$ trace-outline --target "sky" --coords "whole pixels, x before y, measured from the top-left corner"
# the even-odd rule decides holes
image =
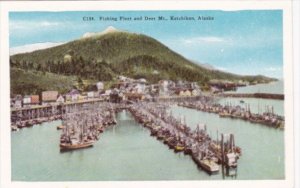
[[[40,47],[42,43],[49,44],[62,43],[74,40],[80,38],[84,33],[91,32],[100,32],[111,26],[120,30],[147,35],[156,39],[173,50],[194,62],[209,64],[217,69],[238,74],[249,75],[255,75],[259,74],[279,78],[283,78],[283,43],[282,14],[282,10],[259,10],[227,11],[211,10],[213,11],[97,11],[67,12],[10,12],[9,19],[10,48],[20,48],[33,44]],[[170,16],[195,17],[195,20],[171,20]],[[99,20],[100,17],[112,17],[117,18],[117,21],[107,21]],[[213,20],[198,20],[199,16],[209,17],[213,17]],[[83,17],[93,17],[94,21],[83,21]],[[120,20],[119,17],[132,17],[131,21]],[[157,21],[157,16],[162,16],[167,19],[163,21]],[[156,20],[145,20],[145,16],[150,17],[155,17]],[[142,20],[132,20],[136,17],[142,17]]]

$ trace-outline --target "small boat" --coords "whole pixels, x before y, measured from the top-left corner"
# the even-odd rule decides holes
[[[57,131],[58,130],[64,129],[65,126],[61,125],[58,125],[57,127]]]
[[[19,129],[17,126],[13,125],[11,127],[11,131],[18,131]]]
[[[180,152],[184,150],[185,148],[183,145],[179,144],[180,145],[176,145],[174,148],[175,152]]]
[[[244,100],[240,100],[240,103],[245,103],[245,101]]]
[[[91,140],[93,141],[80,142],[75,144],[67,143],[61,143],[60,146],[60,150],[63,151],[72,150],[81,149],[89,147],[92,147],[95,141]]]
[[[199,166],[203,169],[209,173],[215,173],[219,172],[219,169],[220,171],[219,165],[212,160],[208,159],[204,159],[199,161]]]

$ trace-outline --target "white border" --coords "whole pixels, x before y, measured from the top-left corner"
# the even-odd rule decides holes
[[[294,50],[293,48],[294,55],[293,53],[294,71],[294,104],[296,104],[294,107],[295,120],[294,123],[294,139],[295,147],[294,145],[295,151],[295,188],[300,187],[300,163],[299,165],[300,157],[299,151],[300,149],[300,143],[299,139],[300,135],[300,119],[298,115],[300,114],[300,105],[296,105],[300,103],[300,79],[299,75],[300,71],[300,56],[299,52],[300,48],[300,1],[298,0],[294,0],[293,3],[293,39],[294,43],[293,46]]]
[[[52,187],[98,187],[102,186],[107,187],[118,187],[122,186],[139,187],[167,186],[178,187],[207,187],[207,188],[220,186],[225,187],[278,187],[286,188],[293,187],[294,181],[294,154],[293,149],[294,145],[293,130],[293,91],[292,36],[292,10],[291,1],[285,0],[273,2],[269,0],[265,1],[262,0],[258,1],[248,1],[244,2],[234,1],[153,1],[95,1],[57,2],[59,1],[51,2],[47,1],[39,2],[0,2],[1,43],[0,47],[1,51],[0,75],[1,107],[0,119],[1,157],[1,172],[1,187],[7,188],[8,187],[45,187],[43,188]],[[285,112],[286,123],[285,136],[285,180],[261,180],[257,181],[249,180],[221,181],[136,181],[124,182],[120,181],[116,182],[21,182],[11,182],[10,136],[10,127],[9,90],[10,86],[9,79],[9,54],[8,11],[76,11],[99,10],[229,10],[250,10],[252,9],[262,9],[266,10],[273,9],[283,9],[284,57]]]

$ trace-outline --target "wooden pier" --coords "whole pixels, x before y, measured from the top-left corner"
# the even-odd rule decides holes
[[[104,101],[102,100],[99,99],[95,100],[90,100],[74,102],[70,102],[62,104],[55,104],[41,105],[16,109],[12,109],[11,112],[11,127],[12,131],[15,131],[21,128],[28,127],[45,122],[61,119],[62,119],[62,116],[65,112],[65,107],[71,107],[86,104],[102,103]]]
[[[222,97],[229,97],[246,98],[254,98],[271,99],[280,100],[284,100],[284,95],[282,94],[278,94],[262,93],[249,93],[251,94],[247,93],[220,93],[222,94],[218,94],[217,96]]]
[[[116,124],[115,113],[121,110],[129,110],[133,115],[137,122],[138,122],[150,130],[150,135],[155,137],[166,145],[175,152],[182,152],[188,156],[189,154],[198,167],[211,174],[219,172],[221,166],[228,168],[236,168],[238,159],[241,155],[241,149],[235,145],[233,133],[226,137],[225,133],[221,135],[221,141],[212,139],[207,132],[206,125],[199,123],[196,129],[192,130],[187,124],[184,118],[178,119],[166,111],[174,101],[156,102],[141,102],[137,103],[131,102],[121,103],[115,104],[102,101],[91,101],[81,103],[74,103],[63,105],[56,105],[33,108],[22,109],[13,111],[14,117],[12,117],[14,125],[20,128],[27,126],[47,121],[52,121],[56,119],[62,119],[62,124],[56,128],[62,131],[60,139],[60,146],[61,151],[65,151],[84,148],[93,146],[96,141],[100,139],[100,134],[109,126]],[[201,98],[205,101],[209,101],[209,98]]]
[[[241,155],[241,149],[234,144],[234,135],[230,134],[229,140],[224,138],[222,133],[222,141],[214,140],[206,133],[206,125],[198,124],[197,128],[193,130],[186,124],[185,120],[179,120],[172,116],[172,114],[168,114],[166,110],[167,106],[156,103],[147,103],[145,104],[136,104],[130,106],[129,111],[132,113],[136,120],[150,130],[150,135],[154,136],[176,152],[183,152],[186,154],[191,156],[197,166],[210,173],[214,173],[219,172],[220,168],[219,165],[223,165],[227,168],[236,168],[238,159]]]
[[[224,105],[213,103],[202,101],[192,102],[186,102],[178,103],[178,105],[184,107],[194,109],[205,112],[218,114],[220,118],[226,118],[239,119],[253,123],[256,123],[266,125],[271,127],[276,128],[284,129],[284,126],[285,122],[284,117],[279,115],[275,114],[273,108],[269,109],[268,107],[265,112],[261,114],[252,113],[249,106],[248,105],[245,109],[240,106]]]

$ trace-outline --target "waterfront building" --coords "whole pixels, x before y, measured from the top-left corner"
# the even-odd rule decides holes
[[[80,93],[77,89],[73,89],[67,93],[66,96],[66,101],[72,101],[73,102],[79,100]]]
[[[56,101],[57,103],[62,104],[65,102],[65,98],[61,95],[60,94]]]
[[[191,92],[191,96],[197,96],[201,95],[201,90],[199,89],[192,89],[190,90]]]
[[[44,105],[56,103],[56,102],[58,95],[58,91],[43,91],[42,94],[42,104]]]
[[[30,96],[31,100],[31,105],[39,105],[40,104],[40,100],[39,97],[40,99],[39,95],[32,95]]]
[[[139,83],[135,85],[133,89],[135,93],[144,93],[145,91],[145,87],[146,87],[144,83]]]
[[[29,95],[25,95],[23,98],[23,106],[27,106],[31,105],[31,96]]]
[[[87,93],[87,98],[94,98],[95,97],[95,93],[97,92],[91,91]]]
[[[102,91],[104,89],[104,85],[103,82],[97,82],[96,86],[98,91]]]
[[[22,96],[20,95],[16,95],[11,101],[11,106],[14,108],[22,108],[22,104],[23,100],[22,102]]]
[[[177,89],[175,92],[176,95],[184,97],[191,96],[192,96],[192,92],[188,89]]]

